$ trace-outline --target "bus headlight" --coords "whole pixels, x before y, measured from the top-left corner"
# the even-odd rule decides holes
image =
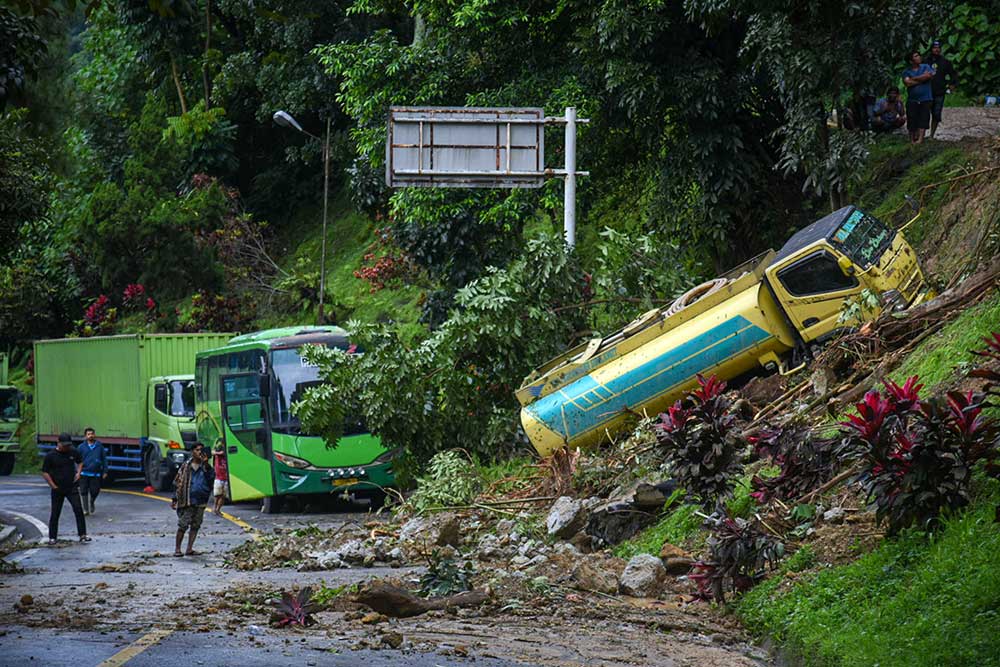
[[[280,462],[290,467],[298,469],[304,469],[313,467],[311,463],[303,459],[277,452],[274,452],[274,457]]]

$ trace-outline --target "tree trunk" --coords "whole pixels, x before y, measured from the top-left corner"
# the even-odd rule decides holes
[[[206,24],[205,46],[203,57],[203,65],[202,69],[205,105],[206,110],[211,108],[210,103],[211,85],[208,68],[208,55],[210,48],[210,43],[212,26],[211,17],[211,0],[206,0],[205,18]]]
[[[173,80],[175,84],[181,108],[182,115],[187,113],[187,106],[186,99],[184,95],[175,60],[171,52],[169,55]]]
[[[420,46],[427,36],[427,29],[426,22],[422,15],[418,13],[414,18],[414,32],[411,46]]]

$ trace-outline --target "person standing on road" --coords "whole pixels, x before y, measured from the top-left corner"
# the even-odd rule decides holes
[[[925,131],[930,127],[930,119],[933,96],[930,82],[934,75],[934,70],[928,65],[922,62],[922,56],[917,50],[910,54],[910,67],[902,73],[903,81],[908,90],[906,110],[907,122],[907,127],[912,144],[918,144],[923,142]]]
[[[107,479],[108,467],[106,452],[102,443],[96,439],[96,433],[93,428],[89,427],[84,430],[85,440],[78,448],[82,461],[82,469],[80,479],[80,492],[83,504],[84,514],[94,514],[96,499],[101,490],[102,480]]]
[[[221,510],[229,494],[229,487],[228,464],[224,442],[218,441],[213,450],[214,472],[214,486],[213,491],[215,500],[214,511],[222,519]]]
[[[933,99],[931,113],[932,117],[930,129],[930,137],[934,138],[937,129],[942,119],[943,108],[946,94],[952,92],[958,84],[957,74],[950,60],[944,57],[941,52],[941,41],[933,41],[931,53],[927,60],[927,64],[934,70],[935,74],[931,82]]]
[[[58,527],[64,499],[69,501],[75,516],[80,542],[90,542],[91,538],[87,534],[86,523],[80,497],[79,484],[82,467],[82,459],[80,453],[73,447],[71,436],[67,433],[61,433],[58,437],[57,447],[43,458],[42,476],[51,488],[51,509],[49,521],[49,544],[56,544],[58,537]]]
[[[214,474],[212,466],[208,464],[208,459],[204,446],[197,442],[191,450],[191,458],[182,464],[174,480],[174,496],[170,506],[177,511],[178,525],[175,542],[175,557],[198,554],[193,547],[199,530],[202,524],[205,511],[213,490]],[[182,553],[181,548],[184,535],[189,530],[186,552]]]

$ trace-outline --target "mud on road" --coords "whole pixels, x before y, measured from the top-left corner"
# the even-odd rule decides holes
[[[766,665],[766,654],[750,645],[735,623],[702,604],[684,604],[688,593],[681,583],[652,600],[581,590],[569,574],[582,560],[607,556],[580,553],[566,545],[558,550],[525,536],[497,535],[486,555],[480,547],[485,534],[496,528],[471,522],[460,527],[457,546],[441,547],[446,555],[472,562],[474,586],[490,595],[481,607],[444,609],[409,618],[389,618],[355,602],[352,592],[369,580],[385,579],[418,589],[431,552],[439,549],[418,530],[407,545],[399,541],[400,525],[375,523],[362,511],[261,516],[251,507],[227,508],[237,519],[264,529],[251,534],[232,521],[208,514],[196,547],[206,553],[193,557],[172,557],[174,517],[164,502],[134,494],[103,494],[89,529],[95,540],[87,545],[67,541],[56,547],[30,545],[12,555],[24,572],[0,576],[0,654],[46,658],[46,664],[82,664],[78,655],[61,659],[31,645],[43,633],[69,630],[105,642],[114,637],[113,649],[124,649],[153,630],[167,635],[123,664],[137,664],[158,656],[165,661],[185,644],[168,636],[213,639],[233,649],[211,658],[217,664],[257,664],[250,658],[267,656],[268,664],[299,664],[328,656],[397,656],[401,664],[585,665]],[[326,596],[313,626],[302,630],[270,627],[271,600],[282,592],[307,586]],[[0,482],[0,508],[46,519],[49,494],[26,477]]]

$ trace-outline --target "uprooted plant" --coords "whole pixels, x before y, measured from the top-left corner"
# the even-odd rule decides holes
[[[687,400],[691,407],[686,409],[680,400],[669,408],[668,412],[660,415],[660,421],[656,425],[658,443],[680,487],[699,498],[705,507],[710,507],[732,494],[734,482],[742,467],[739,459],[733,427],[737,418],[731,411],[731,401],[722,396],[727,384],[713,375],[707,379],[698,374],[699,387],[688,395]]]
[[[707,559],[695,563],[689,577],[699,587],[695,599],[724,603],[726,591],[746,591],[763,577],[768,568],[773,569],[784,554],[784,544],[762,530],[756,522],[730,516],[726,513],[718,513],[705,520],[711,531],[707,544],[710,553]]]
[[[467,561],[462,565],[454,558],[443,554],[435,549],[428,557],[428,570],[420,579],[420,594],[425,597],[440,597],[471,590],[471,578],[474,572],[471,562]]]
[[[283,591],[281,599],[272,602],[273,610],[270,622],[276,627],[296,626],[307,627],[316,623],[313,613],[317,611],[316,606],[312,600],[312,587],[305,587],[298,591]]]
[[[839,450],[845,458],[861,457],[863,468],[857,480],[876,507],[876,523],[887,523],[889,535],[910,526],[926,529],[933,528],[942,512],[959,508],[969,503],[971,468],[977,461],[988,457],[995,446],[996,424],[982,416],[986,395],[978,392],[949,392],[945,399],[920,400],[918,378],[914,376],[901,385],[887,380],[885,395],[876,390],[870,390],[856,407],[858,412],[843,423],[845,437]]]

